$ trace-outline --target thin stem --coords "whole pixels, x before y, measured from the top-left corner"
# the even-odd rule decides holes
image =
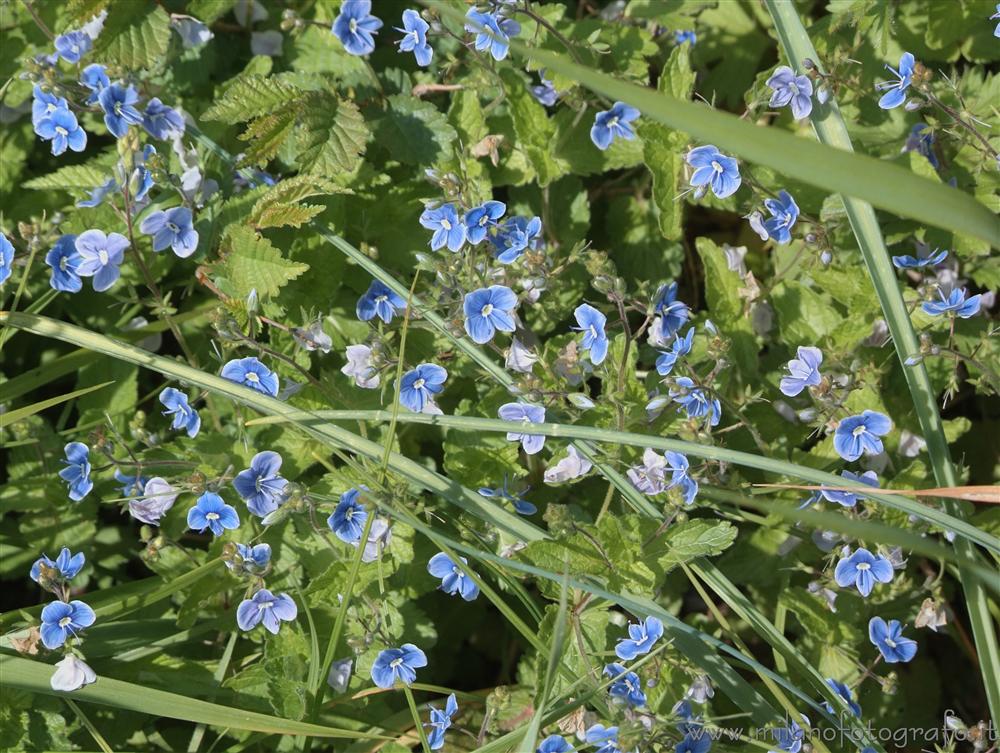
[[[421,742],[423,753],[431,753],[430,746],[411,690],[408,685],[404,685],[403,690],[407,700],[415,726]]]

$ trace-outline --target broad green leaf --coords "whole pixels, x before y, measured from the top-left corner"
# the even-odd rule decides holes
[[[118,64],[127,70],[150,68],[162,60],[170,42],[171,31],[169,15],[158,5],[135,2],[127,5],[120,4],[109,15],[102,32],[95,43],[94,56],[100,61]]]
[[[277,76],[248,75],[240,77],[229,84],[221,96],[216,99],[210,108],[202,114],[202,119],[220,121],[231,124],[249,121],[256,117],[273,114],[297,102],[303,95],[303,91],[287,77]]]
[[[394,158],[406,164],[432,166],[450,154],[451,146],[457,137],[456,131],[449,123],[446,116],[431,103],[409,95],[397,94],[388,98],[388,106],[376,128],[376,142],[386,147]]]
[[[737,529],[728,521],[715,521],[700,519],[694,519],[670,527],[661,542],[657,542],[646,555],[656,558],[660,565],[667,569],[697,558],[718,555],[732,544],[737,535]]]
[[[299,134],[300,151],[298,157],[298,162],[305,172],[312,173],[334,180],[339,176],[353,172],[359,166],[369,135],[369,130],[356,105],[352,102],[323,93],[313,93],[304,102]]]
[[[556,128],[543,107],[531,94],[521,74],[509,68],[505,68],[501,73],[510,112],[517,138],[516,148],[523,150],[538,176],[538,184],[544,187],[562,174],[553,156],[552,151],[556,135]]]
[[[275,295],[282,287],[308,270],[308,265],[290,261],[282,257],[280,252],[267,240],[248,227],[232,226],[227,232],[226,237],[229,247],[224,263],[225,274],[233,286],[234,295],[242,299],[247,297],[251,290],[256,290],[258,295],[265,298]]]

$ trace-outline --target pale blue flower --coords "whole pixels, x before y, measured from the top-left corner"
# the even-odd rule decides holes
[[[532,87],[531,92],[537,101],[547,107],[550,107],[556,104],[559,94],[554,85],[553,82],[544,77],[544,70],[540,72],[540,84]]]
[[[371,14],[372,4],[370,0],[344,0],[339,14],[332,24],[332,31],[351,55],[365,55],[371,53],[375,47],[374,36],[383,24],[381,20]]]
[[[913,125],[902,150],[904,153],[914,151],[924,156],[931,164],[935,169],[939,168],[939,161],[934,151],[933,147],[935,140],[934,132],[924,123],[917,123]]]
[[[82,152],[86,148],[87,136],[85,132],[79,125],[76,117],[69,109],[60,108],[39,120],[34,129],[36,133],[42,140],[51,141],[51,153],[57,156],[63,154],[68,148],[76,152]]]
[[[432,60],[433,52],[427,41],[427,32],[430,27],[417,11],[408,8],[402,13],[403,28],[397,27],[397,30],[405,34],[398,44],[401,52],[413,52],[418,65],[424,67],[428,66]]]
[[[661,620],[653,616],[648,616],[644,621],[637,623],[629,623],[628,628],[629,638],[620,639],[615,649],[615,653],[620,659],[629,661],[649,652],[654,644],[662,637],[664,628]]]
[[[791,229],[798,219],[800,211],[794,200],[786,190],[780,190],[778,199],[769,198],[764,201],[765,207],[772,216],[761,223],[769,236],[781,245],[788,244],[791,240]]]
[[[467,11],[466,18],[465,30],[476,35],[474,43],[475,49],[479,51],[488,51],[495,60],[500,61],[506,58],[509,50],[509,44],[510,38],[519,35],[521,27],[518,22],[509,18],[500,18],[498,15],[480,12],[473,7]]]
[[[940,316],[946,314],[952,314],[961,318],[969,318],[977,314],[980,308],[982,295],[978,294],[966,299],[966,289],[953,289],[946,296],[943,289],[939,287],[937,291],[939,300],[935,301],[927,301],[922,304],[922,310],[926,313],[933,316]]]
[[[563,736],[555,734],[547,737],[540,743],[536,750],[536,753],[570,753],[574,750],[573,747]]]
[[[876,411],[866,410],[862,414],[850,416],[842,420],[837,427],[834,436],[834,448],[843,459],[850,461],[858,460],[863,454],[877,455],[883,452],[884,447],[880,437],[890,432],[892,428],[892,421],[885,415]]]
[[[517,304],[517,297],[509,287],[494,285],[487,288],[481,288],[466,295],[464,299],[463,308],[465,319],[465,329],[475,343],[484,344],[492,340],[496,331],[513,332],[515,328],[513,310]]]
[[[11,276],[13,269],[14,247],[4,234],[0,233],[0,286]],[[51,250],[48,255],[51,256]]]
[[[774,91],[769,102],[769,107],[783,107],[790,104],[795,120],[803,119],[811,113],[812,105],[813,84],[808,75],[796,75],[789,66],[779,66],[765,83]]]
[[[200,429],[201,421],[198,411],[191,407],[188,397],[185,393],[172,387],[167,387],[159,394],[159,400],[167,410],[162,413],[166,416],[172,416],[171,428],[175,430],[184,430],[192,438],[196,437]]]
[[[675,366],[678,359],[690,353],[693,345],[693,338],[696,330],[692,326],[684,336],[677,335],[674,340],[670,351],[666,352],[661,352],[656,361],[655,366],[658,373],[663,376],[669,375]]]
[[[790,720],[788,727],[772,730],[772,735],[779,750],[785,753],[798,753],[802,749],[805,732],[797,722]]]
[[[856,716],[860,717],[862,713],[860,705],[854,699],[851,689],[844,683],[827,677],[826,683],[833,691],[843,699],[852,713]],[[824,702],[824,708],[831,714],[835,714],[836,712],[833,706],[828,702]]]
[[[423,363],[404,374],[400,382],[399,399],[402,405],[415,412],[423,412],[426,407],[434,402],[433,396],[441,392],[448,375],[444,368],[435,364]]]
[[[531,490],[526,488],[523,492],[516,493],[509,490],[507,477],[505,476],[502,486],[500,488],[492,489],[488,487],[480,487],[477,492],[483,496],[489,498],[499,498],[510,502],[517,513],[523,515],[534,515],[537,511],[537,507],[533,503],[526,501],[521,495]],[[574,448],[571,446],[569,451],[574,452]]]
[[[876,646],[886,663],[907,663],[913,659],[917,651],[918,646],[916,641],[902,636],[902,626],[898,620],[890,620],[887,625],[886,620],[876,616],[869,621],[869,639]]]
[[[780,382],[780,391],[787,396],[796,396],[809,386],[819,386],[822,380],[819,368],[823,360],[823,355],[820,349],[812,346],[798,346],[797,351],[797,358],[789,361],[786,368],[790,374],[782,378]]]
[[[44,553],[30,568],[29,576],[35,583],[40,583],[43,565],[50,571],[46,576],[50,578],[55,577],[63,581],[67,581],[71,579],[81,570],[85,563],[85,556],[82,551],[74,555],[68,548],[63,547],[55,560],[51,560]]]
[[[190,257],[198,248],[199,233],[194,229],[192,213],[188,207],[181,206],[165,210],[156,210],[147,215],[140,224],[139,229],[145,234],[153,236],[152,245],[154,252],[160,252],[169,246],[177,257],[184,258]]]
[[[698,386],[688,377],[680,377],[675,380],[675,385],[669,389],[669,396],[685,410],[688,418],[698,418],[707,416],[710,427],[718,424],[721,416],[721,408],[720,401],[716,398],[710,398],[707,392],[702,388]]]
[[[691,30],[676,30],[674,36],[676,45],[687,43],[694,47],[697,41],[697,36],[695,32]]]
[[[854,507],[857,503],[860,494],[854,492],[833,490],[823,487],[820,491],[816,492],[810,500],[810,503],[822,499],[836,503],[846,507]],[[845,480],[863,483],[876,489],[880,486],[876,472],[869,470],[859,475],[847,470],[842,470],[841,475]]]
[[[231,506],[225,503],[219,495],[206,490],[199,498],[194,506],[188,511],[187,520],[188,528],[202,533],[208,527],[214,536],[221,536],[226,529],[235,529],[239,527],[240,523],[237,511]]]
[[[259,517],[263,517],[276,510],[285,501],[287,482],[280,474],[282,459],[279,453],[272,451],[263,451],[253,456],[249,468],[238,473],[233,480],[233,486],[242,499],[246,502],[249,511]]]
[[[327,523],[332,532],[343,542],[356,545],[360,542],[366,522],[368,514],[363,504],[358,501],[361,491],[355,487],[341,494],[339,502],[333,513],[328,518]]]
[[[259,624],[263,624],[264,628],[273,635],[278,633],[282,622],[294,621],[297,616],[297,606],[291,597],[286,593],[274,594],[267,589],[262,588],[253,594],[252,598],[243,600],[237,608],[237,626],[244,631],[250,631]]]
[[[432,250],[438,250],[446,246],[453,252],[458,252],[466,241],[466,227],[455,205],[451,203],[447,203],[435,208],[426,208],[418,220],[423,227],[434,231],[429,244]]]
[[[101,91],[111,84],[104,66],[95,62],[83,69],[80,80],[80,84],[91,91],[90,95],[85,101],[85,105],[94,105],[98,103],[98,98]]]
[[[690,181],[691,186],[697,188],[696,197],[700,197],[708,185],[716,197],[722,199],[729,197],[741,186],[741,180],[737,159],[721,154],[714,145],[706,145],[692,148],[685,157],[685,161],[694,168]]]
[[[478,597],[480,589],[473,579],[448,556],[444,553],[438,553],[429,560],[427,567],[428,573],[442,581],[439,589],[450,595],[460,595],[464,601],[473,601]],[[469,563],[465,557],[459,557],[463,564]]]
[[[947,257],[949,252],[946,250],[938,250],[936,248],[934,253],[924,257],[908,255],[892,256],[892,262],[897,269],[920,269],[926,267],[932,267],[941,264]]]
[[[269,564],[272,556],[272,550],[269,544],[263,543],[255,545],[236,543],[236,556],[231,559],[224,559],[224,563],[230,571],[252,575],[263,573]]]
[[[661,340],[669,341],[675,334],[687,321],[690,315],[690,310],[686,303],[676,300],[678,287],[676,281],[660,288],[654,301],[654,309],[659,318],[659,334]]]
[[[912,78],[915,66],[915,57],[910,53],[905,51],[901,57],[898,70],[894,69],[886,63],[885,67],[895,75],[896,80],[876,84],[876,90],[886,92],[880,99],[878,103],[879,107],[886,110],[895,108],[904,103],[906,99],[906,92],[912,82]]]
[[[98,103],[103,111],[105,124],[109,132],[119,139],[123,138],[128,132],[130,126],[143,124],[143,115],[135,106],[139,100],[139,95],[130,84],[128,87],[115,83],[107,86],[98,93]]]
[[[543,423],[545,419],[545,408],[525,403],[507,403],[500,407],[497,415],[501,420],[520,423],[525,430],[531,423]],[[532,434],[522,430],[509,432],[505,435],[508,441],[520,441],[522,447],[526,454],[531,455],[538,453],[544,446],[545,436]]]
[[[474,245],[483,241],[487,236],[491,228],[498,227],[498,221],[506,211],[506,206],[503,202],[490,200],[470,210],[465,215],[464,222],[468,242]]]
[[[54,45],[58,56],[67,62],[73,64],[78,63],[85,54],[90,50],[93,41],[84,31],[73,30],[57,36],[54,41]]]
[[[451,725],[452,718],[458,711],[458,707],[455,694],[453,693],[448,696],[444,709],[440,710],[432,706],[430,708],[430,721],[428,725],[431,729],[427,736],[430,750],[438,750],[444,746],[445,734]]]
[[[69,495],[70,499],[77,502],[83,499],[93,488],[93,483],[90,478],[91,468],[89,460],[89,449],[85,444],[78,442],[71,442],[64,446],[65,459],[61,461],[67,466],[60,470],[58,474],[69,486]]]
[[[66,99],[44,90],[36,83],[33,88],[32,115],[32,123],[36,133],[38,125],[44,118],[49,117],[58,110],[69,110],[68,103]]]
[[[527,250],[536,250],[541,242],[542,223],[540,218],[536,217],[529,219],[522,217],[512,217],[499,227],[497,233],[490,239],[494,246],[497,260],[503,264],[509,264],[515,261]]]
[[[598,365],[606,359],[609,343],[605,330],[606,316],[595,308],[587,304],[582,304],[574,310],[574,315],[578,325],[575,329],[583,333],[581,346],[582,350],[590,352],[590,360],[594,365]]]
[[[393,688],[397,680],[406,685],[412,684],[416,679],[416,669],[427,666],[427,658],[423,651],[413,644],[407,643],[398,648],[386,649],[379,653],[371,669],[371,678],[378,687],[385,689]]]
[[[102,292],[113,286],[120,276],[120,266],[124,259],[124,251],[130,244],[126,237],[118,233],[106,234],[100,230],[92,229],[82,233],[75,239],[75,247],[81,259],[75,271],[81,277],[92,277],[93,289],[98,292]]]
[[[889,583],[893,578],[894,570],[889,560],[884,557],[874,555],[862,546],[849,556],[840,559],[835,568],[834,577],[838,585],[842,588],[853,586],[857,588],[862,597],[868,597],[876,583]]]
[[[666,463],[665,471],[671,472],[671,479],[667,488],[679,487],[683,502],[687,506],[693,503],[699,490],[699,484],[689,473],[690,462],[684,454],[672,451],[665,451],[664,456]]]
[[[614,103],[611,109],[597,113],[595,120],[590,132],[591,141],[602,151],[608,149],[616,138],[622,138],[628,140],[634,140],[636,135],[630,123],[640,117],[641,114],[639,110],[620,101]]]
[[[279,390],[279,380],[277,375],[269,369],[255,357],[246,357],[244,358],[231,360],[224,365],[220,374],[224,379],[246,386],[271,397],[276,397]]]
[[[379,280],[374,280],[364,295],[359,298],[356,307],[357,318],[362,321],[368,321],[377,316],[385,323],[390,323],[397,312],[406,308],[406,301]]]
[[[99,206],[107,196],[117,191],[119,187],[117,181],[112,177],[105,183],[90,190],[90,199],[77,201],[76,206],[79,208],[93,208]]]
[[[640,707],[645,706],[647,700],[642,688],[641,680],[636,673],[627,670],[622,664],[612,663],[605,666],[604,676],[615,678],[611,683],[608,689],[611,698],[634,707]]]
[[[45,606],[41,613],[41,621],[40,634],[43,645],[50,650],[56,649],[63,645],[70,636],[76,637],[78,632],[94,624],[96,617],[94,610],[81,600],[74,600],[69,602],[55,601]]]
[[[606,727],[601,724],[595,724],[586,729],[584,736],[585,741],[595,746],[593,753],[620,753],[620,749],[618,743],[618,726]]]
[[[143,117],[142,124],[146,131],[155,138],[163,140],[171,140],[183,134],[186,126],[183,117],[174,109],[162,103],[158,97],[152,97],[147,104]]]

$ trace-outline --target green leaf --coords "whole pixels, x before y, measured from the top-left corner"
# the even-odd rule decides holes
[[[325,93],[313,93],[305,100],[299,135],[300,149],[297,162],[305,172],[331,177],[346,173],[352,173],[360,164],[370,132],[360,112],[354,103]]]
[[[254,289],[262,299],[275,295],[282,287],[308,270],[308,265],[284,259],[279,251],[265,238],[259,235],[251,228],[240,226],[231,226],[226,232],[226,240],[229,246],[229,250],[225,257],[225,266],[226,274],[234,289],[234,296],[244,299]]]
[[[303,95],[303,91],[286,77],[276,76],[249,75],[240,77],[229,84],[222,95],[216,99],[212,106],[202,114],[202,119],[220,121],[231,124],[245,122],[257,117],[275,113],[297,102]]]
[[[295,103],[290,103],[275,112],[264,115],[254,119],[239,137],[241,141],[250,142],[241,160],[239,165],[256,165],[263,167],[274,157],[293,131],[299,115],[299,109]]]
[[[701,557],[718,555],[735,541],[738,531],[730,522],[699,519],[694,519],[686,522],[672,525],[663,538],[662,546],[666,550],[660,553],[658,545],[645,555],[654,558],[665,570]]]
[[[162,61],[170,42],[171,29],[169,15],[158,5],[134,2],[124,6],[119,5],[109,16],[104,29],[95,44],[94,58],[102,62],[115,63],[128,70],[149,68]]]
[[[555,141],[556,129],[554,124],[549,118],[544,108],[532,95],[522,75],[513,69],[504,68],[501,73],[506,94],[507,102],[517,138],[516,147],[524,152],[538,176],[538,184],[543,187],[547,185],[562,174],[552,152]]]
[[[449,123],[447,117],[432,104],[410,95],[398,94],[389,97],[386,113],[380,120],[376,129],[377,142],[386,146],[393,158],[407,164],[433,166],[450,153],[452,144],[457,137],[456,131]]]
[[[30,179],[21,184],[24,188],[40,190],[91,189],[106,182],[110,176],[110,168],[100,166],[91,162],[81,165],[67,165],[49,174]]]

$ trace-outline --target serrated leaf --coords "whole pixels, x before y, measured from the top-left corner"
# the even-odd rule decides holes
[[[91,163],[80,165],[68,165],[48,174],[31,179],[21,184],[25,188],[39,190],[90,189],[107,182],[110,170]]]
[[[656,560],[665,570],[701,557],[718,555],[732,544],[737,535],[737,529],[727,521],[695,519],[683,523],[675,524],[669,528],[661,543],[653,548],[647,556]]]
[[[260,236],[251,228],[237,225],[229,228],[226,233],[226,241],[229,247],[224,263],[226,275],[233,288],[235,297],[244,298],[254,289],[262,299],[274,295],[286,284],[308,270],[308,265],[284,259],[278,250],[267,239]]]
[[[345,173],[352,173],[360,164],[370,132],[360,112],[354,103],[323,92],[314,92],[309,95],[305,103],[300,129],[300,150],[298,162],[304,172],[320,174],[332,180]]]
[[[239,77],[229,85],[212,106],[201,115],[203,119],[225,122],[230,124],[249,121],[257,117],[270,114],[287,107],[301,98],[305,92],[286,77],[276,76],[249,75]]]
[[[171,31],[169,15],[159,6],[134,2],[116,6],[116,12],[109,15],[103,31],[95,44],[94,57],[100,61],[115,63],[127,69],[145,69],[162,60],[169,46]]]
[[[433,165],[450,153],[450,149],[458,134],[448,121],[447,117],[433,105],[410,95],[398,94],[389,97],[387,111],[378,124],[378,143],[385,145],[395,159],[408,164],[419,165]]]
[[[501,74],[507,98],[508,106],[517,138],[517,148],[524,152],[537,173],[539,185],[544,187],[563,173],[558,164],[553,153],[553,149],[556,142],[556,126],[549,118],[543,106],[533,97],[521,75],[513,69],[505,68]]]
[[[325,209],[323,205],[301,205],[297,203],[303,198],[347,192],[346,190],[320,177],[302,175],[285,179],[269,189],[254,205],[249,218],[249,224],[258,228],[288,226],[300,227]]]
[[[243,141],[250,142],[239,164],[240,166],[251,165],[264,166],[273,158],[292,132],[296,122],[298,111],[294,104],[284,107],[276,112],[261,116],[253,120],[239,137]]]
[[[273,204],[265,207],[256,218],[253,224],[259,229],[289,226],[298,228],[307,223],[324,211],[325,207],[321,205],[299,204]]]

